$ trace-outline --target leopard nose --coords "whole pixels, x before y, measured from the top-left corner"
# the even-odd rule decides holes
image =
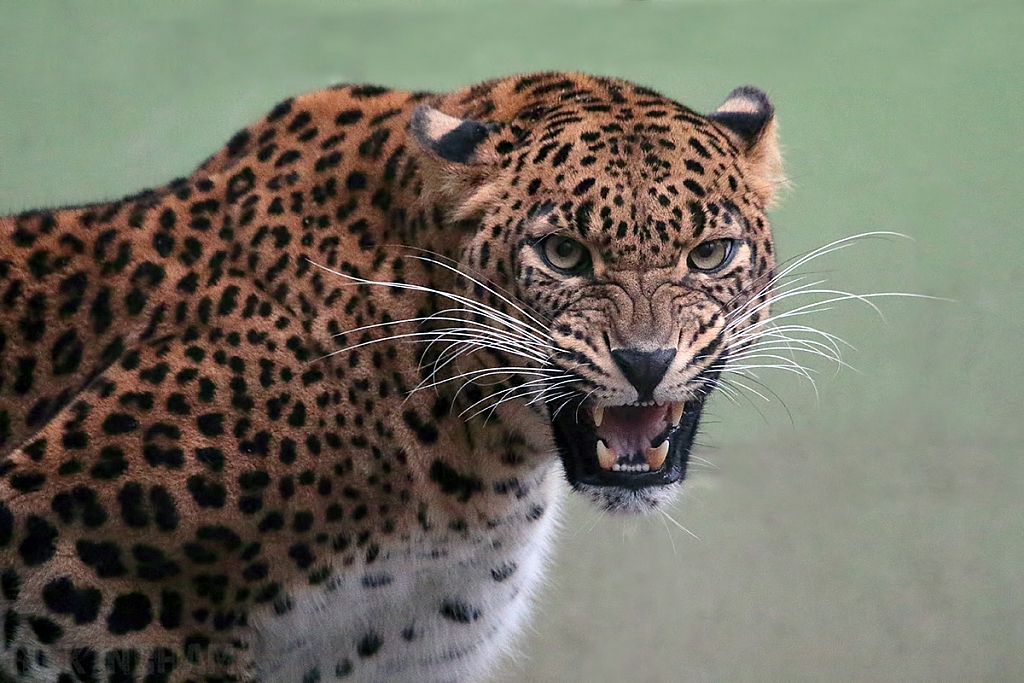
[[[626,378],[636,389],[638,393],[638,401],[649,401],[653,399],[653,392],[665,374],[676,354],[676,349],[661,349],[649,352],[626,349],[611,350],[611,357]]]

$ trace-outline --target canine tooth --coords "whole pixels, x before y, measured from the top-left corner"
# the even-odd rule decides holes
[[[664,464],[669,450],[669,441],[667,438],[661,445],[656,448],[648,448],[645,452],[645,457],[650,469],[658,469]]]
[[[604,410],[603,406],[595,406],[592,411],[593,420],[596,427],[600,427],[603,421],[603,416]]]
[[[602,468],[607,470],[612,469],[618,472],[616,464],[617,454],[613,449],[608,448],[604,442],[600,438],[597,442],[596,450],[599,463]]]
[[[673,426],[677,426],[681,419],[684,409],[684,403],[671,403],[669,414],[669,423]]]

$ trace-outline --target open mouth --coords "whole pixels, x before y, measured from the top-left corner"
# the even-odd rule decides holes
[[[673,484],[685,476],[687,462],[705,399],[701,396],[686,402],[650,402],[616,406],[582,405],[578,411],[563,410],[552,418],[553,431],[569,482],[574,486],[591,485],[636,489]]]

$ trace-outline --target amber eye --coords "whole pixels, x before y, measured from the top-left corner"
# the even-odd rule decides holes
[[[564,274],[571,275],[578,275],[589,269],[591,262],[590,252],[585,246],[576,240],[558,235],[551,235],[538,242],[539,252],[545,262],[554,269]]]
[[[717,239],[706,241],[698,245],[688,254],[687,261],[689,267],[695,270],[706,272],[712,272],[726,265],[734,254],[737,240],[729,239]]]

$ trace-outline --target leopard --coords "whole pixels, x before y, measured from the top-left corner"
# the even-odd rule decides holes
[[[0,220],[0,679],[13,683],[177,683],[464,682],[489,676],[521,631],[549,563],[561,499],[573,490],[611,514],[639,515],[666,507],[681,489],[705,402],[728,362],[767,314],[776,262],[767,212],[784,180],[772,102],[761,89],[744,85],[705,115],[632,81],[571,72],[546,72],[498,78],[444,94],[345,84],[283,100],[186,176],[114,201],[24,211]]]

